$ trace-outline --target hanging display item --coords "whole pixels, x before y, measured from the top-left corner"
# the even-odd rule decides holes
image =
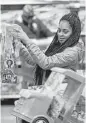
[[[19,39],[17,39],[11,34],[12,28],[10,24],[4,23],[1,28],[2,28],[1,44],[1,52],[2,50],[1,55],[1,80],[2,82],[1,91],[3,95],[3,92],[7,94],[9,94],[11,92],[12,95],[12,90],[16,95],[16,90],[18,93],[18,88],[17,88],[19,84],[19,79],[17,75],[16,75],[14,70],[16,67],[16,59],[19,59],[19,55],[18,54],[20,54],[15,52],[19,50],[17,48],[19,47],[16,47],[15,42],[15,41]],[[16,56],[15,54],[17,54],[17,57]],[[10,87],[12,88],[9,88]]]
[[[16,79],[15,83],[17,83],[17,76],[14,74],[13,69],[15,66],[15,56],[14,58],[15,54],[14,56],[15,52],[15,48],[13,46],[14,38],[9,31],[8,27],[8,23],[7,25],[5,24],[3,25],[2,26],[2,36],[1,41],[2,49],[1,64],[2,62],[1,67],[1,73],[2,83],[13,83],[16,77]]]

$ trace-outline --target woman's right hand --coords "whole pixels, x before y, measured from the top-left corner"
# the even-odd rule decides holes
[[[11,27],[11,31],[12,29],[11,33],[16,39],[20,39],[17,41],[19,41],[24,45],[28,45],[26,44],[30,43],[30,39],[29,38],[27,35],[19,25],[15,24],[14,23]]]

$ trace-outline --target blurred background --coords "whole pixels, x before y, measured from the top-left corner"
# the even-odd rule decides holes
[[[38,0],[33,0],[29,1],[25,0],[17,1],[3,0],[5,1],[1,3],[1,24],[6,23],[18,24],[23,27],[23,29],[28,35],[29,36],[30,35],[32,40],[39,46],[41,50],[44,50],[52,40],[55,33],[57,29],[59,20],[63,15],[72,11],[76,12],[78,14],[81,21],[82,30],[80,39],[84,42],[85,45],[85,38],[86,34],[85,25],[86,16],[85,11],[85,0],[42,0],[36,1]],[[16,121],[15,117],[11,115],[11,112],[14,106],[14,101],[18,99],[19,97],[19,92],[21,88],[27,88],[28,85],[32,83],[33,79],[32,72],[33,74],[33,68],[29,65],[26,64],[23,59],[20,58],[19,53],[18,46],[16,49],[16,62],[14,67],[13,70],[17,78],[17,79],[14,85],[14,83],[1,83],[1,122],[4,123],[16,123]],[[49,32],[46,36],[45,34],[40,36],[39,33],[37,35],[32,33],[33,32],[28,29],[29,26],[27,25],[23,25],[23,18],[22,18],[24,7],[25,5],[29,5],[33,8],[34,14],[40,21],[39,23],[41,23],[42,27],[41,27],[38,29],[42,31],[42,29],[40,28],[47,28],[45,29]],[[78,114],[80,112],[82,112],[80,116],[81,117],[73,118],[73,123],[84,123],[85,115],[85,89],[84,89],[80,98],[79,102],[76,107],[80,107],[77,110]],[[85,74],[85,56],[83,62],[84,63],[81,63],[78,70],[77,71],[79,74],[84,76]],[[4,60],[6,60],[4,55],[2,53],[4,52],[0,52],[1,58],[1,67],[3,72],[4,70]],[[12,54],[10,54],[12,58],[13,58]]]

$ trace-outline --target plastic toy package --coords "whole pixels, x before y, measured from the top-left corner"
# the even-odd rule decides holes
[[[12,24],[2,23],[1,27],[2,29],[1,45],[2,50],[1,55],[1,79],[2,81],[1,86],[2,84],[1,89],[2,95],[4,95],[15,94],[19,92],[19,89],[15,87],[18,87],[19,83],[18,80],[19,80],[18,76],[14,73],[14,69],[16,66],[16,60],[19,56],[18,45],[15,45],[15,41],[16,43],[18,39],[16,39],[16,38],[12,36],[13,31]]]

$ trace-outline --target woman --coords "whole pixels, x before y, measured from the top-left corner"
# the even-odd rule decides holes
[[[73,13],[69,13],[69,14],[64,15],[60,20],[58,29],[53,40],[45,52],[45,53],[39,49],[39,47],[34,44],[23,31],[21,28],[21,30],[17,30],[15,26],[14,29],[14,36],[17,36],[20,40],[22,44],[27,48],[21,48],[21,53],[24,57],[26,61],[30,64],[34,65],[36,67],[35,76],[35,83],[36,85],[40,85],[44,83],[50,74],[50,69],[54,67],[59,67],[71,69],[75,71],[77,70],[78,64],[82,58],[83,54],[83,43],[79,40],[81,31],[81,24],[79,19],[77,15]],[[19,33],[17,34],[16,35],[16,30]]]
[[[46,73],[45,75],[45,79],[49,74],[50,72],[49,70],[53,67],[58,67],[69,68],[76,71],[78,63],[82,58],[83,43],[80,41],[79,41],[81,30],[81,24],[79,19],[77,15],[73,13],[69,13],[69,14],[63,16],[60,20],[58,29],[56,34],[52,42],[45,52],[44,54],[41,50],[40,50],[38,46],[37,46],[32,42],[31,41],[21,28],[19,31],[18,28],[14,27],[14,30],[17,30],[17,35],[15,31],[14,37],[15,36],[17,36],[17,38],[21,39],[22,44],[28,49],[26,50],[23,46],[20,51],[29,64],[36,65],[36,75],[35,73],[36,80],[36,84],[37,84],[41,85],[43,80],[43,74]]]

